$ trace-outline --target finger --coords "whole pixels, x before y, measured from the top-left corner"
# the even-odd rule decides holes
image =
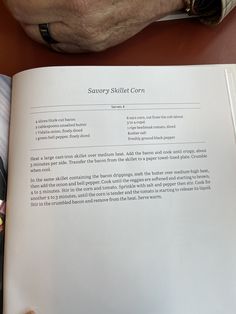
[[[48,23],[54,22],[60,20],[62,20],[65,15],[67,3],[63,0],[45,0],[35,1],[23,0],[19,1],[13,0],[4,0],[6,5],[17,20],[23,23],[34,24],[38,24],[47,22]]]
[[[67,26],[60,22],[56,22],[48,24],[48,30],[51,38],[58,42],[67,42],[69,38],[69,31]],[[40,43],[45,44],[46,44],[46,42],[43,38],[40,32],[39,25],[34,25],[22,24],[23,27],[28,36],[32,38],[34,40]]]
[[[61,53],[79,53],[83,52],[88,51],[88,49],[84,49],[79,43],[77,38],[77,43],[74,43],[75,38],[71,37],[71,31],[65,24],[58,22],[57,23],[53,23],[49,25],[48,25],[51,37],[59,43],[55,44],[51,44],[50,47],[54,50]],[[46,44],[40,33],[38,25],[22,25],[26,33],[34,40],[40,43],[45,44]],[[81,43],[82,45],[82,41],[81,39]]]
[[[36,314],[34,311],[30,311],[25,314]]]

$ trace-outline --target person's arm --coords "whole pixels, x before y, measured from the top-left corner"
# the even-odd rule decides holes
[[[41,32],[48,32],[48,26],[51,35],[58,43],[51,45],[53,49],[60,51],[72,52],[95,51],[100,51],[120,43],[131,37],[153,22],[173,12],[184,8],[184,4],[183,0],[151,0],[147,1],[139,0],[134,0],[130,1],[124,0],[45,0],[38,1],[17,0],[5,0],[5,2],[15,18],[20,22],[28,35],[35,40],[39,42],[44,43],[39,31],[39,24],[43,24],[44,28]]]
[[[14,16],[22,25],[27,34],[36,41],[43,43],[48,42],[53,49],[63,52],[72,52],[99,51],[118,44],[133,36],[151,23],[177,10],[186,9],[188,5],[194,4],[194,8],[198,13],[198,8],[203,6],[204,16],[204,21],[214,23],[221,21],[224,16],[236,5],[236,0],[151,0],[147,1],[139,0],[134,0],[130,1],[124,0],[45,0],[38,1],[17,0],[5,0],[5,2]]]

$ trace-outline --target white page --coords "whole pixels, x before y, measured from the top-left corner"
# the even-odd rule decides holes
[[[235,100],[232,83],[234,79],[233,67],[209,66],[205,67],[136,67],[132,68],[116,67],[89,67],[40,69],[19,74],[14,79],[10,140],[10,164],[5,268],[5,314],[19,314],[30,308],[35,309],[38,314],[62,314],[66,313],[101,314],[195,314],[236,313],[236,254],[235,249],[236,227],[235,195],[236,189],[236,164],[235,131],[232,115]],[[112,88],[117,88],[116,93],[112,93]]]

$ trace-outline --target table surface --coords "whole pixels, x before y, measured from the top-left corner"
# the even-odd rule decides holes
[[[26,36],[24,32],[16,21],[11,16],[0,0],[0,73],[8,75],[12,75],[23,70],[36,67],[62,65],[174,65],[197,64],[232,63],[236,63],[236,42],[235,38],[236,20],[236,9],[219,25],[210,27],[202,24],[197,19],[188,19],[171,21],[154,23],[132,38],[117,46],[109,49],[103,52],[70,55],[66,54],[61,54],[51,51],[46,47],[34,42]]]

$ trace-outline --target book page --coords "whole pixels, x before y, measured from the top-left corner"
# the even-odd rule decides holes
[[[50,68],[27,71],[14,77],[11,120],[5,273],[4,314],[22,314],[28,309],[34,309],[37,314],[63,314],[67,313],[100,314],[195,314],[236,313],[235,285],[236,281],[235,223],[236,157],[234,112],[235,106],[235,66],[200,66],[196,67],[90,67]]]

